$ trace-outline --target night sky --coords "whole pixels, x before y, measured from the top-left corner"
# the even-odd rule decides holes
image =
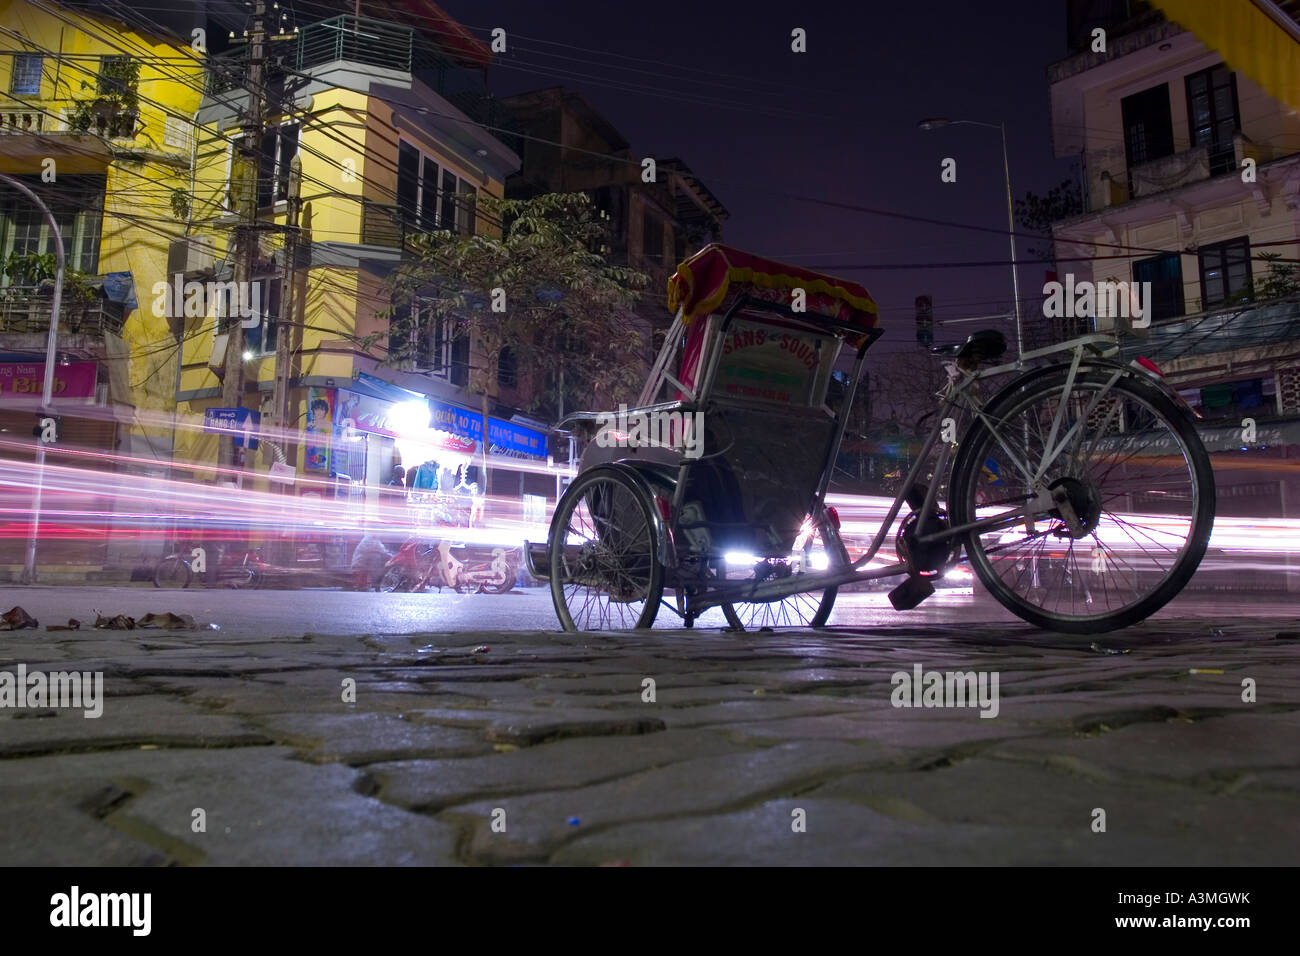
[[[442,0],[442,7],[486,41],[495,26],[508,30],[508,52],[495,58],[488,85],[497,96],[559,84],[581,93],[629,140],[636,155],[681,156],[730,211],[723,241],[740,248],[862,281],[880,304],[887,333],[879,349],[914,347],[913,297],[933,295],[936,321],[1010,310],[1011,267],[890,269],[888,265],[990,260],[1005,262],[1010,254],[1005,234],[966,231],[837,209],[789,198],[794,194],[953,222],[1006,229],[1005,193],[998,130],[959,125],[925,133],[915,124],[930,115],[1007,123],[1013,191],[1042,193],[1070,174],[1070,163],[1051,158],[1047,65],[1066,56],[1064,2],[1017,0],[997,5],[945,0],[895,4],[717,0],[678,5],[582,0]],[[1020,270],[1022,300],[1041,291],[1044,265],[1031,263]],[[963,336],[980,323],[935,328],[937,341]],[[957,183],[940,182],[942,158],[957,159]],[[806,29],[808,53],[791,53],[791,30]]]

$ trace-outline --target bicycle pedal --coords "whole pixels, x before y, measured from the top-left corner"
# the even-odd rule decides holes
[[[919,483],[912,486],[905,497],[905,501],[912,511],[920,511],[924,503],[925,498],[928,492],[928,486]]]
[[[888,593],[889,600],[894,609],[899,611],[910,610],[916,607],[936,591],[929,578],[908,576],[908,579]]]

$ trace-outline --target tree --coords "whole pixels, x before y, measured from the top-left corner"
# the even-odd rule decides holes
[[[644,375],[644,337],[632,309],[649,279],[637,271],[608,264],[595,250],[608,241],[607,230],[584,193],[564,193],[519,200],[480,196],[477,204],[488,217],[502,222],[502,236],[457,234],[443,229],[412,236],[412,256],[391,275],[386,285],[394,306],[388,311],[390,343],[404,343],[389,350],[388,363],[410,358],[410,341],[430,332],[412,327],[416,315],[434,319],[472,342],[469,390],[481,397],[484,419],[504,350],[508,349],[509,370],[516,381],[532,383],[530,412],[552,405],[566,393],[595,404],[633,399]],[[364,343],[370,347],[379,336],[370,336]]]
[[[1075,179],[1066,179],[1048,191],[1046,195],[1041,197],[1031,192],[1027,193],[1024,199],[1015,201],[1015,217],[1018,224],[1024,229],[1050,236],[1053,223],[1083,213],[1082,189]],[[1049,262],[1054,261],[1053,246],[1043,248],[1030,246],[1030,257]]]

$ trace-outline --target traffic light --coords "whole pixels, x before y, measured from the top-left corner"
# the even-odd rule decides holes
[[[915,298],[916,334],[917,344],[924,348],[930,347],[933,343],[933,311],[932,298],[926,294]]]

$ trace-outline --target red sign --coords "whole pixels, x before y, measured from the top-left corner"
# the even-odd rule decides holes
[[[31,398],[39,402],[43,395],[45,363],[22,364],[18,363],[0,363],[0,398],[12,397]],[[95,393],[97,362],[89,361],[55,365],[52,395],[56,399],[76,399],[93,398]]]

